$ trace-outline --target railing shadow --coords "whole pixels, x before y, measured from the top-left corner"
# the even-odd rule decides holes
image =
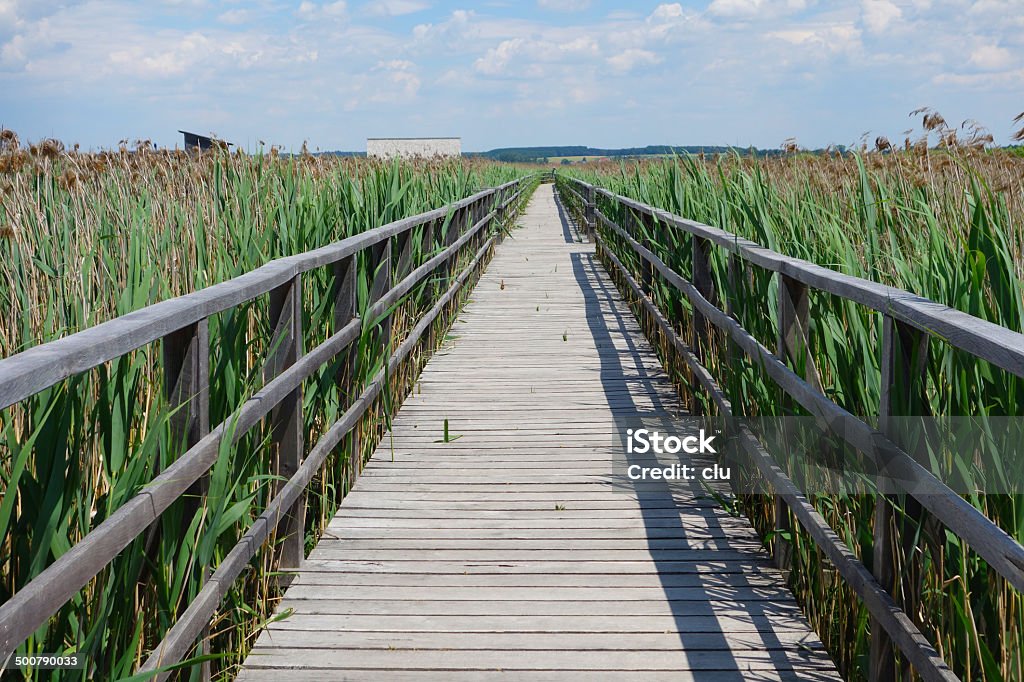
[[[585,240],[576,223],[568,213],[556,191],[553,191],[555,198],[555,203],[559,219],[563,237],[566,243],[578,243]]]
[[[696,482],[688,490],[663,482],[645,482],[642,488],[623,480],[622,492],[637,497],[648,545],[665,598],[674,620],[684,656],[691,660],[703,659],[700,670],[692,671],[693,679],[703,681],[781,679],[807,680],[834,679],[827,669],[801,668],[802,656],[798,642],[784,646],[774,630],[786,618],[802,619],[794,603],[783,606],[766,599],[737,599],[738,587],[749,581],[735,578],[737,574],[750,575],[756,568],[744,570],[743,566],[768,562],[765,550],[734,546],[728,529],[710,506],[705,507],[699,498],[707,496]],[[574,276],[584,297],[589,330],[599,351],[601,382],[610,407],[618,413],[640,417],[666,411],[679,412],[680,406],[665,379],[651,372],[642,355],[653,351],[638,348],[636,320],[592,252],[572,253]],[[748,662],[737,661],[727,631],[741,633],[745,649],[767,651],[774,669],[750,670]],[[580,232],[555,194],[566,242],[577,242],[571,236]],[[680,512],[700,515],[706,526],[705,537],[693,537]],[[733,554],[749,550],[749,563],[744,557],[740,568],[713,558],[717,549]],[[679,561],[678,551],[694,548],[708,550],[708,559]],[[681,600],[680,586],[689,586],[692,594]],[[696,505],[698,509],[680,509],[680,504]],[[692,595],[693,585],[703,590],[703,594]],[[638,404],[633,396],[645,396],[644,404]],[[622,351],[615,352],[617,339]]]

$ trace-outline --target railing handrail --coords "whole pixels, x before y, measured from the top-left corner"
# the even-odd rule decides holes
[[[433,271],[450,261],[476,237],[479,245],[470,264],[460,273],[387,360],[392,369],[409,355],[426,330],[458,292],[499,236],[482,239],[483,229],[522,196],[523,187],[534,175],[528,175],[432,211],[406,218],[309,252],[276,260],[246,274],[191,294],[165,301],[0,361],[0,396],[25,398],[64,379],[205,320],[207,316],[298,282],[301,273],[324,265],[339,265],[345,258],[350,265],[357,252],[408,233],[415,227],[445,219],[467,208],[456,239],[450,225],[441,250],[395,284],[387,273],[388,289],[372,296],[366,312],[371,324]],[[288,397],[301,389],[302,382],[357,339],[365,322],[354,313],[330,338],[284,367],[226,419],[192,445],[137,494],[127,501],[0,606],[0,662],[5,661],[15,648],[42,625],[203,476],[215,462],[222,440],[229,438],[233,444]],[[230,585],[265,540],[283,522],[330,451],[349,433],[380,393],[386,374],[381,370],[342,416],[328,429],[306,459],[292,463],[295,468],[251,528],[240,539],[196,598],[146,662],[145,671],[175,663],[187,653]],[[26,376],[26,367],[57,359],[73,348],[81,359],[68,361],[43,377]],[[382,261],[390,265],[390,243]],[[113,332],[127,338],[107,339]]]
[[[582,187],[693,235],[708,240],[751,263],[764,269],[782,274],[818,290],[855,302],[901,320],[919,330],[942,339],[952,346],[993,364],[1020,377],[1024,377],[1024,334],[901,289],[837,271],[802,259],[782,254],[728,231],[693,221],[574,178],[567,178]]]
[[[87,371],[157,340],[176,330],[265,294],[298,275],[317,268],[338,262],[355,253],[423,224],[438,220],[487,196],[505,190],[523,180],[519,179],[481,191],[463,199],[430,211],[398,220],[307,252],[275,259],[246,273],[188,294],[155,303],[59,339],[35,346],[0,360],[0,410],[21,401],[71,376]]]

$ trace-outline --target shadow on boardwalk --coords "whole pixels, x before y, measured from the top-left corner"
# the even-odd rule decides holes
[[[645,527],[648,547],[670,610],[677,624],[677,631],[684,655],[691,659],[705,653],[715,656],[714,670],[694,671],[695,679],[714,681],[725,679],[783,679],[802,680],[835,679],[813,665],[802,667],[800,663],[812,661],[814,656],[805,659],[793,644],[783,644],[767,621],[769,617],[782,618],[793,615],[792,606],[784,608],[768,600],[738,600],[734,588],[722,584],[721,576],[737,570],[720,561],[695,561],[683,566],[674,555],[677,550],[712,547],[733,553],[742,549],[733,546],[728,533],[735,530],[721,526],[720,517],[708,507],[686,509],[684,505],[698,505],[705,494],[697,482],[685,491],[679,486],[647,481],[642,488],[622,489],[623,493],[636,495]],[[637,388],[654,401],[654,407],[677,413],[681,407],[675,399],[670,406],[662,401],[664,378],[652,376],[642,358],[647,348],[638,348],[634,317],[605,272],[603,266],[592,253],[574,253],[572,257],[575,278],[584,297],[589,329],[598,348],[614,349],[616,340],[625,345],[622,352],[600,352],[600,378],[610,406],[614,399],[616,409],[641,415],[652,406],[635,404],[633,396]],[[738,615],[749,624],[778,671],[750,670],[736,660],[724,628],[707,627],[693,633],[684,629],[684,624],[702,615],[710,622],[716,622],[727,610],[732,617]],[[681,574],[697,576],[694,583],[704,589],[704,599],[674,600]],[[578,229],[560,201],[556,198],[566,242],[578,242]],[[687,514],[699,515],[706,524],[708,539],[690,537],[684,519]],[[763,551],[752,551],[744,564],[764,562],[767,557]],[[666,509],[680,508],[680,514],[666,515]],[[676,498],[678,492],[690,499]]]

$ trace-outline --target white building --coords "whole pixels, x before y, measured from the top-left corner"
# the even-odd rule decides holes
[[[371,158],[413,158],[456,157],[461,156],[461,137],[446,137],[442,138],[367,138],[367,156]]]

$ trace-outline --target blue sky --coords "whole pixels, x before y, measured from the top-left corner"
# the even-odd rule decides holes
[[[599,0],[528,0],[472,4],[426,0],[259,1],[217,0],[0,0],[0,124],[31,140],[52,136],[90,148],[115,146],[120,139],[150,139],[161,145],[180,144],[179,128],[209,132],[252,149],[261,141],[294,149],[307,139],[311,148],[361,150],[372,136],[461,136],[466,151],[508,146],[572,144],[613,147],[653,144],[725,144],[776,147],[789,136],[810,147],[856,143],[865,133],[903,140],[903,130],[919,126],[907,113],[931,105],[953,125],[976,118],[1003,144],[1014,130],[1011,119],[1024,109],[1024,0],[686,0],[679,2],[610,3]]]

